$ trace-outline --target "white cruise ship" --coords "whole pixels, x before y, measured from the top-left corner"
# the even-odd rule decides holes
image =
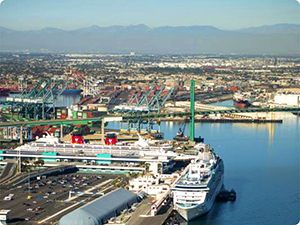
[[[139,136],[139,140],[133,143],[131,142],[120,142],[114,145],[92,144],[79,144],[75,143],[71,144],[65,143],[61,143],[60,139],[51,135],[47,135],[31,143],[20,146],[15,149],[16,151],[29,152],[56,152],[60,154],[78,154],[93,155],[97,154],[106,153],[114,155],[129,156],[143,156],[141,157],[150,156],[156,156],[175,157],[182,156],[176,152],[171,144],[151,144],[149,140],[146,140]]]
[[[196,146],[199,151],[199,154],[197,158],[191,162],[177,182],[176,181],[172,189],[175,210],[186,220],[188,221],[200,216],[206,213],[211,209],[218,194],[223,187],[223,181],[224,167],[222,159],[214,153],[212,148],[206,144],[199,144]]]

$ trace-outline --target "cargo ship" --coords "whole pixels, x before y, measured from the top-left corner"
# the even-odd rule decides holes
[[[247,108],[251,106],[251,103],[247,100],[234,100],[234,107],[239,108]]]
[[[214,153],[213,148],[206,144],[201,143],[194,146],[199,152],[196,159],[192,161],[179,179],[174,185],[172,189],[173,196],[174,208],[187,222],[201,216],[210,211],[214,203],[217,196],[223,188],[224,172],[224,167],[222,159],[218,155]]]
[[[251,106],[251,104],[247,97],[243,94],[239,93],[235,93],[237,94],[234,94],[233,99],[234,103],[234,107],[239,108],[247,108]]]

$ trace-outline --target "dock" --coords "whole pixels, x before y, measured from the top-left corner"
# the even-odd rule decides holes
[[[172,202],[170,201],[160,209],[160,210],[156,216],[151,216],[150,214],[151,206],[151,202],[153,198],[146,198],[142,203],[132,215],[130,219],[126,224],[127,225],[160,225],[164,223],[169,216],[170,214],[173,210]]]
[[[200,123],[281,123],[284,121],[281,119],[253,119],[227,118],[197,118],[196,117],[195,122]],[[164,118],[160,120],[164,121],[183,122],[188,122],[190,121],[189,118],[181,118],[177,117],[179,118]]]

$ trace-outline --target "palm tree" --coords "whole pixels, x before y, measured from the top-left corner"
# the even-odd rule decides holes
[[[151,163],[146,163],[145,165],[146,173],[148,173],[149,172],[150,164]]]
[[[31,170],[31,165],[30,165],[28,160],[26,159],[22,159],[21,162],[21,171],[26,172],[32,171]]]
[[[158,172],[161,173],[162,173],[162,164],[160,162],[158,165]]]
[[[26,165],[30,163],[29,162],[28,159],[22,158],[21,161],[22,165]]]
[[[44,165],[44,160],[38,159],[40,160],[35,161],[34,164],[37,168],[39,166],[40,167]]]

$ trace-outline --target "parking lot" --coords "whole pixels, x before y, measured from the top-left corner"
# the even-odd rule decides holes
[[[46,221],[48,223],[57,221],[65,214],[100,196],[98,192],[104,192],[104,194],[114,189],[113,185],[108,180],[113,180],[121,175],[100,175],[77,173],[72,174],[62,175],[47,177],[41,177],[40,180],[31,181],[30,183],[23,183],[22,185],[6,190],[1,190],[0,197],[0,201],[1,209],[11,209],[9,216],[10,219],[9,224],[34,224],[74,204],[79,202],[80,204],[50,220]],[[104,185],[92,191],[92,193],[83,193],[87,190],[104,182]],[[72,191],[72,197],[78,195],[76,198],[69,202],[65,202],[69,197],[69,192]],[[13,194],[12,200],[4,200],[5,197],[11,194]]]

